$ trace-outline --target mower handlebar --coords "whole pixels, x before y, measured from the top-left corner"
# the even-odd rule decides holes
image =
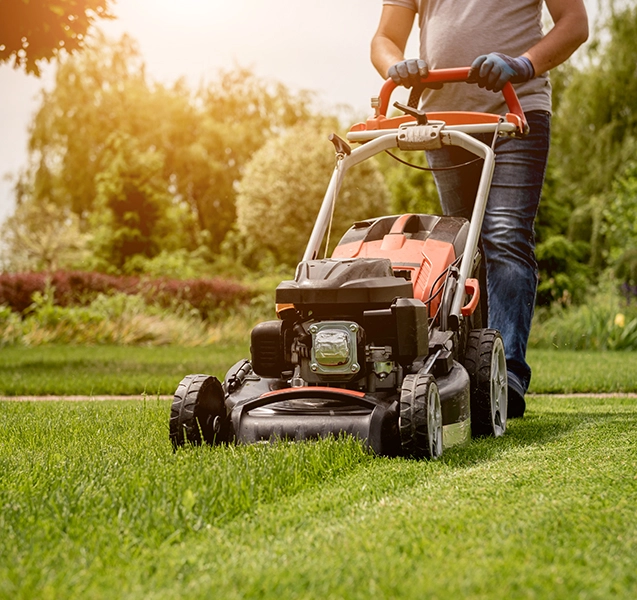
[[[467,81],[470,70],[469,66],[468,67],[455,68],[431,70],[427,77],[422,78],[422,83],[450,83]],[[503,95],[508,108],[509,112],[519,117],[526,124],[526,119],[517,95],[511,83],[507,82],[502,90]],[[391,95],[398,85],[391,79],[387,79],[383,85],[379,97],[379,105],[378,110],[380,116],[387,116],[387,112]]]

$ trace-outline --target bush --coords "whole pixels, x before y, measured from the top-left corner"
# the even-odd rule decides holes
[[[606,285],[604,289],[590,296],[585,305],[565,307],[556,303],[552,307],[538,309],[533,325],[529,342],[529,347],[581,350],[616,350],[633,351],[637,350],[637,305],[628,303],[618,295],[616,286]]]
[[[205,324],[198,318],[192,315],[176,315],[147,305],[141,296],[119,293],[108,295],[100,294],[89,304],[82,306],[59,306],[54,303],[49,293],[35,292],[32,304],[23,318],[5,307],[0,307],[0,345],[22,344],[28,346],[37,346],[50,343],[63,344],[154,345],[172,345],[193,346],[209,344],[219,340],[214,328]]]
[[[272,139],[256,152],[246,167],[237,195],[237,228],[239,239],[235,243],[254,257],[253,261],[258,267],[264,260],[295,267],[301,258],[314,224],[335,165],[334,150],[328,140],[328,131],[325,126],[314,122],[295,127],[279,137]],[[354,221],[386,214],[389,210],[389,193],[375,161],[364,161],[347,173],[334,210],[330,250]]]
[[[179,307],[185,305],[196,310],[202,318],[211,318],[220,311],[245,303],[251,298],[252,292],[247,288],[236,282],[218,278],[196,279],[187,280],[161,279],[144,281],[140,285],[140,292],[148,302],[154,302],[164,308]]]
[[[272,289],[268,282],[264,280],[255,284],[255,295],[250,301],[236,307],[215,320],[202,320],[198,312],[194,310],[178,310],[161,308],[157,303],[150,306],[142,295],[121,293],[99,294],[90,302],[81,306],[60,306],[55,303],[51,286],[43,292],[35,291],[29,308],[22,314],[12,311],[9,307],[0,305],[0,346],[9,345],[37,346],[46,344],[111,345],[137,345],[156,346],[161,345],[204,346],[221,342],[228,343],[246,343],[255,324],[275,317]]]
[[[591,271],[587,264],[589,248],[587,243],[579,242],[572,242],[562,235],[555,235],[550,237],[544,242],[538,244],[536,252],[540,278],[537,293],[537,304],[541,306],[548,306],[555,302],[565,305],[581,302],[586,296],[586,291],[592,276]]]

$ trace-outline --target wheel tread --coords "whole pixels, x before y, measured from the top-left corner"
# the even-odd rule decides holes
[[[464,362],[465,367],[470,375],[471,385],[470,403],[471,407],[471,424],[472,434],[477,437],[494,435],[491,411],[491,366],[493,350],[496,341],[500,336],[499,331],[492,329],[478,329],[470,331],[467,340]]]
[[[169,420],[169,436],[174,449],[183,446],[187,443],[194,445],[201,445],[203,441],[211,444],[216,442],[216,434],[207,431],[203,425],[208,417],[218,412],[220,417],[225,417],[223,406],[203,405],[207,399],[208,387],[214,386],[210,393],[223,394],[220,382],[213,377],[201,374],[187,375],[180,383],[175,392]],[[223,395],[221,401],[223,405]]]
[[[435,385],[432,375],[418,374],[405,376],[401,390],[399,428],[402,451],[404,455],[419,458],[431,458],[431,451],[429,443],[429,428],[427,414],[428,401],[427,394],[430,385]]]

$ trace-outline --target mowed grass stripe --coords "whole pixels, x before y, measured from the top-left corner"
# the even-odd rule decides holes
[[[223,378],[228,368],[237,361],[250,355],[244,345],[220,344],[214,346],[189,348],[173,347],[81,346],[5,347],[0,353],[0,396],[45,395],[172,395],[181,379],[188,373],[204,373]]]
[[[535,598],[633,598],[637,589],[637,524],[633,514],[637,496],[637,400],[531,398],[526,419],[513,422],[505,438],[477,440],[433,463],[371,457],[350,441],[237,448],[196,448],[172,454],[167,439],[167,402],[151,401],[121,404],[3,403],[0,499],[3,535],[0,544],[0,597],[188,598]]]
[[[0,353],[0,396],[45,395],[124,395],[141,396],[172,395],[180,380],[189,373],[205,373],[223,379],[227,369],[237,361],[250,356],[247,339],[245,344],[219,344],[214,346],[190,348],[169,347],[77,346],[4,347]],[[539,350],[530,350],[528,359],[533,369],[530,393],[637,392],[637,352],[586,352]]]

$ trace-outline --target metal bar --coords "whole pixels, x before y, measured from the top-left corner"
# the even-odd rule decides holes
[[[495,164],[495,154],[490,147],[474,138],[465,132],[444,128],[441,134],[442,145],[462,147],[473,154],[484,159],[484,163],[474,205],[466,244],[459,271],[458,285],[451,305],[451,314],[460,318],[465,292],[465,281],[470,276],[479,239]],[[340,190],[344,176],[348,169],[383,151],[397,147],[396,131],[392,131],[375,139],[352,151],[349,156],[339,157],[325,195],[309,241],[303,256],[304,261],[316,259],[329,223],[332,207]]]
[[[302,261],[313,260],[318,257],[321,245],[330,220],[333,202],[335,202],[341,187],[344,176],[348,169],[360,163],[385,150],[397,147],[397,137],[395,132],[391,132],[364,145],[353,150],[349,156],[339,157],[331,178],[303,257]]]
[[[482,228],[483,220],[495,165],[495,153],[489,146],[462,132],[454,131],[443,131],[441,137],[444,145],[459,146],[484,159],[484,163],[472,213],[468,235],[462,260],[460,265],[458,285],[452,302],[450,314],[460,318],[465,292],[465,282],[470,275]]]
[[[505,122],[500,124],[496,123],[472,124],[454,125],[444,125],[445,131],[459,131],[472,134],[487,133],[493,133],[496,129],[500,132],[505,133],[514,133],[518,128],[512,123]],[[350,132],[346,136],[348,141],[362,143],[368,142],[370,140],[390,134],[398,134],[399,128],[394,129],[385,129]],[[432,120],[429,124],[434,124],[440,122]],[[417,125],[414,120],[413,126]]]

